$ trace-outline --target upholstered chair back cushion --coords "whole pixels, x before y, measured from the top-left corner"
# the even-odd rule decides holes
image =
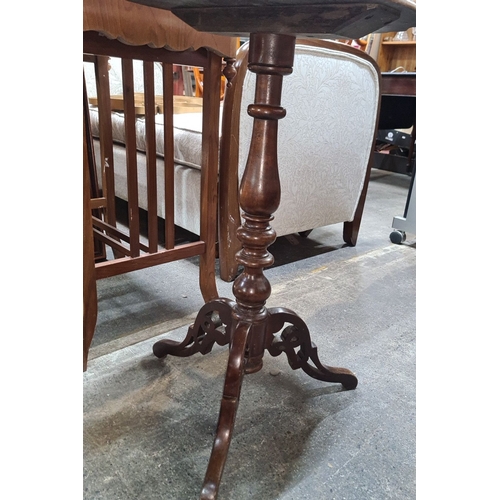
[[[378,73],[373,63],[352,53],[329,50],[297,43],[293,73],[283,78],[282,106],[286,109],[286,117],[278,122],[278,158],[281,186],[281,204],[276,213],[272,224],[278,236],[306,230],[345,221],[352,221],[361,192],[372,147],[376,124],[379,94],[379,80]],[[240,179],[244,169],[251,137],[252,120],[246,112],[248,105],[254,102],[255,88],[255,74],[247,71],[244,79],[241,106],[239,165]]]

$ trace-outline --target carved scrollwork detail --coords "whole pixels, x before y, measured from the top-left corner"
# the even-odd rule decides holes
[[[188,328],[188,332],[185,338],[182,342],[178,342],[168,339],[163,339],[155,343],[153,347],[153,354],[159,358],[163,358],[169,354],[178,357],[186,357],[198,352],[205,355],[211,351],[215,343],[221,346],[227,345],[230,340],[230,327],[232,319],[232,310],[234,306],[234,301],[224,298],[220,298],[209,302],[201,308],[194,323]]]
[[[300,368],[310,376],[320,381],[341,383],[348,390],[355,389],[358,382],[356,376],[348,369],[323,365],[319,359],[316,346],[311,340],[310,332],[303,320],[292,311],[284,308],[270,308],[269,313],[266,348],[271,355],[275,357],[284,352],[290,366],[293,370]],[[285,327],[286,323],[290,324]]]

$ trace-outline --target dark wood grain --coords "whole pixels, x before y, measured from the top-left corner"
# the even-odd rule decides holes
[[[216,299],[205,304],[182,342],[161,340],[153,345],[153,353],[160,358],[170,355],[184,357],[196,353],[207,354],[215,342],[221,345],[229,344],[229,356],[215,438],[200,496],[200,500],[213,500],[217,498],[233,432],[243,376],[260,370],[263,365],[263,358],[266,348],[273,357],[285,353],[292,369],[301,368],[309,375],[319,380],[342,384],[346,390],[357,387],[357,377],[348,369],[325,366],[319,361],[317,350],[303,321],[292,311],[281,308],[267,310],[266,303],[271,294],[271,286],[263,271],[273,263],[273,257],[267,249],[277,236],[270,223],[280,203],[280,185],[277,158],[278,121],[286,116],[286,110],[281,106],[282,78],[292,72],[295,49],[295,37],[291,35],[273,34],[251,34],[248,54],[248,69],[256,74],[255,102],[248,107],[248,113],[253,119],[253,129],[248,158],[240,187],[240,205],[242,212],[242,224],[236,233],[242,247],[236,259],[243,267],[243,271],[233,284],[234,302],[227,299]]]
[[[311,36],[325,38],[359,38],[377,31],[399,31],[416,25],[415,4],[412,0],[374,0],[370,1],[350,0],[252,0],[173,0],[130,0],[135,3],[168,10],[186,23],[200,31],[236,36],[243,36],[256,32],[291,34],[298,36]]]
[[[92,232],[92,220],[90,204],[91,195],[90,186],[90,159],[87,134],[89,129],[89,125],[85,118],[84,113],[83,130],[83,370],[87,370],[88,353],[93,336],[97,318],[97,296],[96,277],[94,263],[94,244]]]
[[[381,74],[381,94],[386,95],[416,96],[416,73],[384,73]]]
[[[174,109],[173,96],[174,88],[172,63],[162,63],[163,77],[162,82],[164,113],[164,177],[165,181],[164,185],[165,213],[165,249],[173,249],[175,245],[175,233],[174,214],[175,206],[174,155],[174,146],[173,113]]]
[[[248,69],[256,74],[255,101],[247,110],[254,121],[249,154],[240,189],[240,206],[242,210],[242,224],[237,232],[242,248],[236,257],[244,272],[234,281],[233,290],[235,301],[215,299],[204,305],[183,342],[161,341],[152,348],[156,356],[163,357],[169,354],[181,356],[208,352],[214,342],[229,343],[229,355],[215,439],[200,496],[201,500],[213,500],[217,497],[235,423],[243,376],[261,369],[265,349],[274,357],[284,352],[292,369],[301,368],[310,376],[326,382],[341,383],[345,389],[354,389],[359,381],[349,369],[325,366],[321,363],[305,323],[292,311],[282,308],[267,309],[265,304],[271,293],[271,285],[262,271],[273,263],[273,256],[266,250],[277,236],[270,223],[280,203],[280,185],[277,158],[278,121],[287,113],[281,106],[282,78],[292,72],[296,33],[318,34],[318,24],[323,30],[332,28],[330,32],[358,38],[376,30],[390,26],[397,31],[414,26],[414,3],[404,0],[375,0],[370,4],[352,0],[337,1],[319,0],[256,0],[250,4],[242,0],[140,0],[136,2],[172,10],[182,19],[189,19],[192,26],[201,30],[228,30],[235,33],[250,31]]]
[[[117,275],[150,267],[196,256],[202,254],[205,250],[206,246],[204,242],[193,242],[177,246],[170,250],[165,250],[150,254],[145,254],[135,258],[128,258],[116,259],[108,263],[96,263],[96,278],[100,279]]]
[[[129,47],[140,46],[163,49],[167,52],[175,53],[185,51],[195,51],[204,48],[222,57],[234,57],[237,47],[237,40],[222,36],[203,33],[192,28],[170,12],[132,3],[125,0],[83,0],[83,32],[95,31],[107,38],[119,41]]]
[[[148,252],[153,253],[158,251],[158,231],[157,208],[157,164],[156,129],[155,118],[156,110],[154,80],[154,69],[153,62],[149,61],[143,61],[143,74],[145,101],[145,124],[146,146],[147,180],[147,212],[148,222],[147,226],[148,246]]]
[[[94,207],[94,217],[90,219],[90,231],[85,238],[95,241],[99,247],[112,249],[113,258],[105,259],[106,253],[102,252],[102,260],[85,269],[84,312],[84,370],[97,318],[95,298],[89,291],[91,281],[195,256],[200,256],[199,276],[200,290],[205,302],[218,297],[215,276],[216,241],[217,237],[217,183],[218,161],[221,56],[209,50],[211,37],[203,36],[196,39],[207,41],[207,46],[192,50],[171,51],[146,45],[128,45],[102,35],[95,31],[84,31],[84,61],[94,62],[98,95],[99,131],[101,150],[101,165],[104,165],[102,194],[99,189],[88,116],[84,146],[87,152],[88,185],[90,194],[85,202]],[[173,63],[202,66],[205,72],[202,139],[200,241],[181,245],[175,243],[174,207],[173,88]],[[127,159],[128,222],[125,229],[118,229],[115,216],[114,165],[108,66],[108,56],[121,57],[124,82],[123,102],[125,119]],[[142,60],[144,69],[148,208],[148,230],[145,244],[141,240],[137,178],[136,115],[133,68],[132,59]],[[155,122],[156,111],[153,80],[153,62],[161,62],[163,70],[164,139],[165,193],[165,250],[159,245],[157,202],[157,166]],[[103,13],[109,4],[118,2],[106,0],[102,5]],[[84,117],[88,100],[84,95]],[[226,55],[231,56],[233,52],[229,49]],[[183,47],[190,40],[183,40]],[[112,28],[110,23],[106,32]]]

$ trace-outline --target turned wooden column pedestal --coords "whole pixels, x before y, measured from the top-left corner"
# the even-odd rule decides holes
[[[200,498],[206,500],[216,498],[233,431],[243,375],[259,371],[262,367],[265,350],[275,357],[284,352],[292,369],[302,368],[309,376],[326,382],[341,383],[345,389],[353,389],[358,385],[355,375],[347,369],[324,366],[319,361],[316,347],[312,342],[307,326],[294,312],[284,308],[266,308],[265,304],[271,293],[271,285],[262,271],[275,261],[266,248],[275,241],[276,234],[270,224],[280,202],[280,186],[277,153],[278,121],[286,116],[286,110],[280,106],[283,77],[292,72],[295,47],[295,36],[283,34],[250,34],[248,69],[257,75],[254,105],[249,105],[248,114],[254,118],[253,131],[248,160],[241,184],[240,195],[243,222],[237,234],[243,246],[237,258],[244,269],[233,285],[234,300],[221,298],[209,302],[203,306],[183,342],[162,340],[153,345],[154,354],[159,357],[170,355],[185,357],[198,352],[204,354],[210,352],[214,344],[229,345],[229,356],[216,435]]]

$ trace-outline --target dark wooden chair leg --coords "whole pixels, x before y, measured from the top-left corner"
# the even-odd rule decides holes
[[[199,283],[203,298],[207,302],[218,297],[218,292],[216,284],[215,269],[217,229],[217,209],[218,187],[217,179],[218,173],[218,148],[219,138],[217,132],[219,128],[220,99],[218,89],[220,88],[221,58],[209,51],[207,66],[204,70],[203,78],[205,91],[203,101],[203,112],[202,147],[203,151],[201,175],[201,198],[200,239],[206,242],[206,250],[200,256],[200,264]]]
[[[343,230],[343,236],[344,242],[351,246],[356,246],[357,240],[362,218],[370,177],[371,169],[371,165],[373,161],[373,151],[372,151],[362,190],[354,216],[353,221],[344,223]]]
[[[94,258],[94,245],[90,199],[91,201],[89,164],[89,153],[87,132],[85,119],[84,121],[83,150],[83,371],[87,370],[88,355],[91,343],[93,338],[97,320],[97,291]]]
[[[233,126],[233,115],[236,111],[235,94],[231,89],[233,82],[242,77],[234,65],[235,59],[229,59],[223,72],[227,79],[227,90],[223,107],[222,124],[222,134],[220,140],[219,196],[219,252],[220,278],[227,282],[232,282],[238,274],[238,263],[236,259],[236,254],[241,248],[241,243],[237,237],[237,231],[240,225],[240,215],[238,189],[239,183],[238,169],[234,167],[238,161],[234,158],[235,152],[231,145],[238,142],[239,134],[238,128]]]

